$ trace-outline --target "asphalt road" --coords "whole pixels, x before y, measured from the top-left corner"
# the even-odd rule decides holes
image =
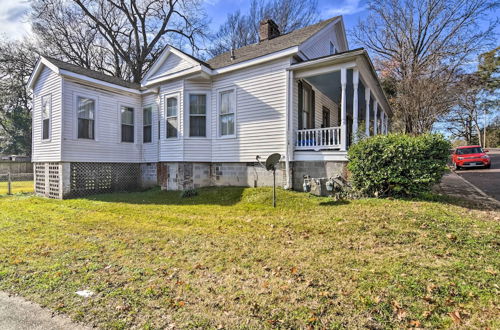
[[[492,165],[490,169],[476,168],[463,169],[456,171],[456,173],[498,201],[500,201],[500,150],[490,150],[489,156],[491,157]]]

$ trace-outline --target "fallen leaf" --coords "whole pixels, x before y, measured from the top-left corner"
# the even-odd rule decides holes
[[[459,324],[460,324],[462,320],[459,311],[456,310],[456,311],[449,313],[449,314],[452,318],[454,322],[454,323]]]
[[[411,322],[409,323],[411,327],[417,327],[417,328],[421,326],[421,325],[420,321],[416,320],[411,320],[413,321],[409,321]]]
[[[297,267],[292,267],[290,271],[292,275],[293,274],[296,274],[298,271]]]

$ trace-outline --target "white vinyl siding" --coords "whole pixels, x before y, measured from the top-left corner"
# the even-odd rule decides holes
[[[184,105],[183,88],[184,84],[183,80],[180,79],[175,81],[165,83],[160,86],[160,112],[159,110],[160,118],[160,134],[159,161],[184,161],[184,119],[183,115],[184,109]],[[177,95],[179,100],[178,133],[178,139],[166,139],[166,96]]]
[[[142,143],[121,143],[121,125],[120,106],[129,106],[135,109],[142,109],[141,96],[132,94],[87,86],[72,80],[65,78],[63,82],[64,98],[63,96],[64,120],[64,138],[62,148],[62,160],[80,162],[141,162],[143,158],[142,153]],[[77,119],[76,102],[77,96],[82,96],[96,100],[95,121],[95,140],[77,139]],[[142,115],[135,115],[134,137],[142,137]]]
[[[286,105],[287,101],[286,80],[286,68],[290,63],[290,59],[282,59],[214,77],[212,84],[212,90],[217,91],[226,89],[230,86],[234,86],[236,98],[236,117],[235,128],[236,138],[228,139],[215,139],[217,135],[218,116],[213,116],[211,121],[212,127],[212,156],[210,161],[217,162],[254,162],[257,154],[264,158],[275,152],[284,154],[286,149]],[[212,93],[212,108],[217,109],[218,93]]]
[[[153,80],[159,77],[173,74],[192,68],[194,64],[176,55],[171,53],[160,66],[147,80]]]
[[[338,31],[340,28],[339,24],[333,24],[314,35],[305,42],[299,47],[301,52],[309,59],[319,58],[324,56],[331,55],[331,43],[336,52],[347,51],[340,44],[338,38]]]
[[[41,72],[34,86],[33,91],[32,140],[33,138],[32,151],[32,162],[48,162],[61,160],[61,106],[62,78],[52,71],[45,67]],[[42,129],[43,125],[42,114],[42,96],[51,95],[50,136],[50,140],[42,140]]]

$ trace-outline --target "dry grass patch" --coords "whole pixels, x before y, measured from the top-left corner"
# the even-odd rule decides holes
[[[454,201],[431,196],[425,200],[362,200],[344,203],[293,192],[279,191],[278,209],[271,208],[270,189],[213,188],[201,190],[197,197],[181,199],[178,193],[155,190],[139,193],[103,195],[88,199],[60,201],[24,196],[0,198],[0,289],[17,293],[85,322],[107,328],[221,327],[225,328],[368,327],[498,327],[499,213],[472,210],[453,205]],[[82,298],[73,292],[87,288],[97,294],[89,298]]]

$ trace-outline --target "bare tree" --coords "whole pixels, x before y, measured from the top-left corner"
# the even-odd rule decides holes
[[[220,27],[218,31],[212,38],[213,45],[208,51],[213,57],[227,51],[238,48],[258,42],[259,24],[261,20],[268,18],[273,19],[277,24],[282,33],[288,33],[296,29],[304,27],[317,21],[317,0],[308,1],[298,0],[271,0],[267,1],[259,0],[252,0],[249,12],[245,15],[239,10],[229,14],[225,22]]]
[[[208,23],[200,0],[32,0],[32,18],[35,31],[45,49],[52,49],[53,53],[58,52],[65,58],[76,64],[95,69],[139,83],[144,74],[167,44],[188,44],[193,51],[198,51],[198,38],[204,38]]]
[[[494,29],[499,20],[488,21],[488,13],[498,6],[498,2],[491,0],[370,0],[369,5],[370,14],[351,32],[355,39],[376,55],[378,66],[383,78],[394,80],[394,89],[391,94],[391,101],[401,131],[417,134],[429,131],[437,120],[450,111],[454,103],[449,87],[464,64],[473,59],[479,50],[484,48],[494,37]],[[489,22],[488,27],[483,27],[479,22]]]

